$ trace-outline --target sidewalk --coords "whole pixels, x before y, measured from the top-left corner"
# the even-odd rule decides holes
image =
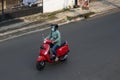
[[[102,1],[98,0],[100,1],[91,2],[90,5],[90,6],[89,10],[81,10],[80,8],[76,8],[68,10],[66,10],[64,11],[51,14],[37,14],[29,16],[19,18],[19,19],[12,20],[5,22],[0,23],[0,41],[4,41],[2,40],[7,39],[11,37],[12,35],[12,37],[24,34],[25,33],[27,33],[31,31],[40,30],[42,28],[48,28],[49,24],[54,23],[63,24],[78,20],[84,19],[85,18],[85,14],[93,13],[91,14],[95,13],[94,15],[90,15],[90,17],[100,14],[102,14],[108,12],[112,10],[117,9],[119,10],[120,8],[120,0],[100,0]],[[18,20],[18,22],[15,21]]]

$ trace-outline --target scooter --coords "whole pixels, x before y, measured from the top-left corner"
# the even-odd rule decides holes
[[[37,62],[36,63],[36,67],[39,71],[43,70],[46,64],[46,62],[53,63],[55,62],[55,60],[52,53],[51,49],[51,45],[53,42],[53,41],[46,38],[45,40],[44,38],[44,41],[41,46],[40,49],[40,53],[36,60]],[[56,62],[62,61],[65,61],[67,59],[69,51],[69,47],[67,41],[64,42],[60,45],[62,46],[59,46],[56,50],[57,55],[56,53],[56,56],[60,59]]]

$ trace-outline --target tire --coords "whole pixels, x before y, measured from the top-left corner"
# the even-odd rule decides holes
[[[37,62],[36,65],[37,70],[41,71],[42,70],[44,69],[45,65],[45,61],[39,61],[41,62]]]
[[[68,57],[68,54],[65,55],[60,58],[61,61],[66,61]]]

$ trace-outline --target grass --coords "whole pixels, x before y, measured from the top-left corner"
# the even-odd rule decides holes
[[[51,13],[37,14],[31,16],[27,16],[25,19],[29,21],[32,21],[43,22],[47,20],[52,20],[56,19],[56,16],[55,15],[62,12],[69,11],[71,10],[67,8],[68,9],[59,10],[61,11],[56,11]],[[86,19],[90,17],[90,15],[96,14],[93,12],[88,12],[90,13],[81,14],[73,17],[69,16],[67,16],[67,20],[70,20],[78,18],[83,17]]]
[[[67,11],[71,9],[62,9],[64,10],[57,11],[50,13],[46,13],[42,14],[40,13],[33,15],[27,16],[23,19],[30,21],[42,21],[42,22],[46,20],[52,20],[56,18],[56,16],[55,15],[61,12]]]

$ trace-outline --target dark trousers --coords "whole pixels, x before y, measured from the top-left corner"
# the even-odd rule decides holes
[[[56,50],[59,46],[56,44],[54,44],[53,48],[52,46],[52,51],[55,56],[56,56]]]

